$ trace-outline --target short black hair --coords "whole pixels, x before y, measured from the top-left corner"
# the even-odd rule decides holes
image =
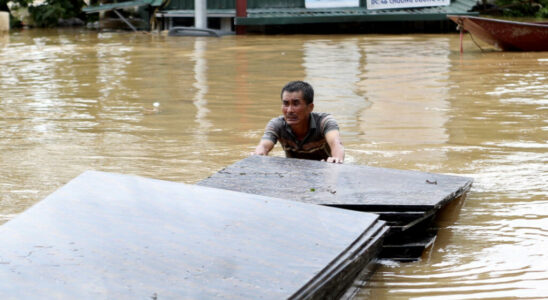
[[[313,103],[314,97],[314,91],[312,87],[309,83],[302,81],[292,81],[288,83],[282,88],[280,96],[282,97],[284,91],[291,92],[289,93],[301,91],[303,95],[303,98],[307,104],[309,104]]]

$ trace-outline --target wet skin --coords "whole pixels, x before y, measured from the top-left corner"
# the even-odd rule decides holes
[[[308,132],[310,115],[314,108],[314,103],[307,104],[303,97],[302,91],[292,92],[284,91],[282,94],[282,112],[285,120],[291,128],[297,139],[304,140]],[[344,149],[340,140],[339,131],[337,130],[331,130],[325,135],[326,140],[330,147],[332,152],[332,156],[327,158],[325,161],[333,163],[342,163],[344,160]],[[260,141],[259,145],[256,148],[254,154],[261,155],[268,155],[274,146],[274,143],[269,140],[265,139]]]
[[[303,99],[303,95],[302,91],[292,92],[284,91],[282,94],[282,111],[284,118],[288,125],[290,125],[297,138],[301,140],[305,137],[308,130],[309,124],[310,113],[313,111],[314,105],[313,103],[309,104]]]

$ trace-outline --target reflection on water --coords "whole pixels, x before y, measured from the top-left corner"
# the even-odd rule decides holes
[[[361,295],[376,299],[410,298],[449,299],[504,298],[545,298],[548,294],[546,285],[548,265],[544,248],[548,245],[546,225],[548,221],[548,167],[546,120],[548,107],[543,99],[547,99],[546,81],[547,69],[538,60],[546,54],[538,53],[488,53],[474,52],[472,48],[461,58],[452,50],[448,56],[446,121],[444,126],[449,139],[440,146],[448,159],[439,166],[439,171],[466,174],[475,178],[473,189],[455,221],[448,222],[440,219],[441,230],[434,247],[420,263],[393,266],[389,264],[376,273],[369,289],[363,290]],[[411,152],[410,160],[421,160],[410,147],[404,147]],[[458,45],[452,38],[449,49],[457,49]],[[437,166],[429,165],[433,170],[438,170]]]
[[[446,112],[448,108],[448,87],[447,82],[449,63],[449,46],[448,39],[422,40],[415,40],[411,38],[401,37],[397,38],[380,39],[363,45],[366,54],[365,75],[361,83],[362,87],[374,104],[370,109],[362,111],[363,129],[369,140],[384,143],[427,144],[444,144],[448,138],[444,125],[447,120]],[[385,133],[393,130],[392,134]],[[393,119],[394,114],[399,117]]]
[[[440,232],[434,246],[419,262],[404,264],[385,261],[357,297],[375,299],[547,298],[548,294],[548,199],[548,53],[526,53],[483,52],[466,43],[464,55],[460,57],[458,35],[229,36],[217,39],[91,32],[75,30],[28,30],[14,32],[0,41],[0,222],[9,220],[85,170],[94,169],[193,183],[246,156],[254,149],[268,120],[280,113],[280,88],[289,80],[302,79],[310,81],[316,88],[317,110],[331,112],[340,123],[349,163],[467,175],[475,178],[473,190],[465,201],[445,211],[439,220]],[[273,155],[283,155],[278,145]],[[155,111],[154,102],[161,104]]]
[[[376,155],[382,155],[386,157],[403,158],[410,155],[423,161],[421,167],[430,169],[445,160],[445,152],[434,145],[443,145],[449,139],[444,125],[447,121],[448,97],[449,40],[445,38],[402,37],[380,37],[372,41],[366,40],[362,45],[366,58],[364,65],[364,75],[359,85],[373,105],[361,113],[361,129],[366,140],[372,143],[384,145],[376,151]],[[374,154],[365,152],[365,157]]]
[[[342,40],[319,39],[306,41],[303,46],[303,65],[306,76],[304,80],[310,82],[315,88],[315,109],[319,111],[328,112],[337,116],[339,122],[343,122],[348,126],[355,128],[358,122],[358,114],[370,104],[364,96],[360,94],[356,87],[356,83],[361,79],[362,51],[359,47],[359,40],[355,38],[340,39]]]
[[[197,90],[196,94],[193,101],[197,111],[195,117],[197,124],[196,136],[198,140],[207,139],[207,133],[211,126],[211,125],[206,118],[209,111],[207,108],[207,101],[205,97],[208,89],[207,74],[207,59],[204,57],[207,44],[206,39],[197,39],[194,41],[195,51],[192,59],[195,60],[194,72],[195,76],[195,82],[193,85]]]
[[[3,32],[1,33],[0,34],[0,48],[2,48],[6,47],[9,43],[10,39],[8,38],[10,37],[8,33]]]

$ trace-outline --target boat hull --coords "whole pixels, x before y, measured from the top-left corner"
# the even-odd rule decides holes
[[[459,15],[449,15],[448,18],[452,20],[474,36],[492,45],[505,51],[548,51],[548,23],[519,22],[469,16]]]

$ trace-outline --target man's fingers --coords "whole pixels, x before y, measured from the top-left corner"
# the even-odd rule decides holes
[[[328,157],[326,161],[332,163],[342,163],[342,160],[339,159],[334,157]]]

